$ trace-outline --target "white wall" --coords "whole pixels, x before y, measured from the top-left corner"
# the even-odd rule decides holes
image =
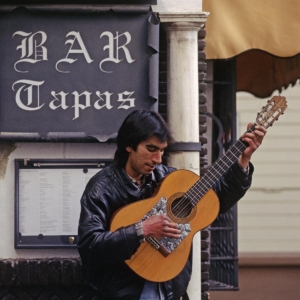
[[[300,186],[299,182],[300,174],[300,94],[300,84],[297,84],[294,88],[289,88],[282,93],[286,98],[288,102],[288,108],[285,114],[269,129],[267,134],[263,143],[253,157],[253,161],[255,169],[253,180],[253,185],[244,198],[239,202],[238,209],[238,240],[240,253],[300,253]],[[257,113],[266,102],[265,100],[258,99],[247,93],[237,93],[237,108],[239,123],[240,135],[244,132],[248,122],[254,122]]]

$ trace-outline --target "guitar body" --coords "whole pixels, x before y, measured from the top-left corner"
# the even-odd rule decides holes
[[[167,201],[167,215],[173,220],[178,223],[189,223],[191,231],[187,235],[173,251],[165,257],[154,247],[147,241],[140,246],[135,254],[130,259],[125,261],[130,268],[140,276],[150,281],[159,282],[163,282],[171,279],[178,275],[184,267],[187,261],[191,248],[193,237],[196,233],[211,224],[215,219],[219,212],[219,201],[215,192],[211,189],[200,199],[189,214],[185,216],[181,222],[180,218],[176,217],[172,214],[170,203],[185,193],[199,180],[199,176],[192,172],[185,170],[179,170],[173,172],[166,177],[159,186],[155,193],[151,198],[133,203],[123,207],[115,213],[111,221],[111,231],[115,231],[121,227],[133,224],[140,220],[164,197]]]
[[[162,182],[152,197],[146,200],[139,201],[128,205],[122,208],[116,212],[111,221],[111,231],[114,231],[124,226],[130,225],[159,213],[167,213],[171,220],[180,225],[181,233],[181,239],[173,239],[163,238],[159,240],[151,238],[146,238],[146,242],[141,245],[136,252],[126,263],[132,270],[142,277],[150,281],[159,282],[163,282],[171,279],[178,275],[184,267],[187,261],[192,243],[193,237],[197,232],[211,224],[215,219],[219,212],[219,201],[217,196],[211,188],[213,185],[239,157],[247,147],[240,137],[234,144],[223,156],[217,160],[201,179],[195,173],[185,170],[178,170],[168,175]],[[246,131],[250,133],[254,131],[257,124],[266,128],[270,126],[283,114],[287,107],[287,103],[285,97],[279,96],[273,96],[257,115],[256,123]]]

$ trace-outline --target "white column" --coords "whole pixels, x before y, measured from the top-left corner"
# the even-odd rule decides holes
[[[199,27],[191,23],[182,23],[172,23],[167,27],[168,57],[167,86],[168,90],[167,97],[167,114],[168,122],[172,131],[175,141],[180,142],[199,142],[199,110],[198,53],[198,33]],[[171,165],[175,165],[179,168],[187,169],[199,174],[199,152],[181,152],[172,154],[170,158]]]
[[[162,22],[166,21],[167,38],[168,46],[167,52],[168,58],[167,86],[168,90],[167,103],[167,120],[172,132],[174,138],[176,142],[199,142],[199,93],[198,70],[198,31],[203,25],[203,20],[208,16],[204,13],[191,15],[176,14],[160,15]],[[201,241],[200,232],[194,236],[193,245],[193,270],[192,277],[188,289],[189,298],[194,300],[201,299]],[[199,175],[200,161],[199,152],[192,152],[171,152],[169,159],[169,165],[173,166],[179,169],[191,170]]]

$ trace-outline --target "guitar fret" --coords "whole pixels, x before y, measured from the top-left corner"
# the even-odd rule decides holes
[[[196,205],[201,198],[207,193],[209,189],[211,189],[214,183],[217,182],[236,161],[241,154],[245,150],[246,146],[239,138],[232,147],[232,148],[227,151],[223,157],[219,158],[211,168],[205,173],[203,177],[190,188],[187,192],[185,198],[189,199],[191,204]]]
[[[238,158],[248,146],[246,142],[243,142],[240,137],[234,144],[224,155],[224,156],[218,159],[204,175],[204,176],[199,179],[186,193],[183,199],[188,200],[190,204],[196,205],[198,202],[226,172],[237,160]],[[257,124],[255,122],[245,133],[251,133],[254,131]],[[259,122],[257,117],[256,121],[258,122],[258,124],[267,128],[265,125],[269,126],[267,119],[264,123]],[[285,106],[283,111],[281,108],[280,112],[283,113],[283,112],[287,106]],[[263,119],[263,115],[259,118]]]
[[[203,178],[203,181],[206,182],[208,187],[212,185],[210,184],[212,184],[216,181],[211,178],[207,176]],[[209,172],[209,174],[211,173],[213,172]]]
[[[227,170],[223,168],[221,164],[216,164],[215,168],[217,169],[218,167],[222,170],[221,171],[225,173],[226,171]]]

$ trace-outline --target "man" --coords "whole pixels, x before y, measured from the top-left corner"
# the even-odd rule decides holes
[[[166,124],[159,114],[151,111],[137,110],[128,115],[119,129],[117,140],[117,148],[114,159],[114,163],[95,175],[88,183],[81,199],[81,212],[79,224],[79,235],[78,247],[87,276],[88,281],[97,292],[100,299],[123,300],[177,300],[185,293],[190,279],[191,271],[191,263],[189,259],[181,273],[171,280],[163,283],[148,282],[136,274],[123,262],[132,256],[146,237],[159,238],[166,237],[179,238],[180,232],[178,225],[172,222],[165,214],[153,216],[143,221],[119,229],[114,232],[110,232],[110,221],[114,212],[125,205],[136,201],[150,197],[161,180],[175,169],[161,164],[164,151],[172,138],[169,130]],[[253,133],[244,133],[243,140],[249,144],[238,160],[229,170],[213,187],[220,200],[220,213],[224,212],[234,205],[245,193],[251,184],[253,167],[250,161],[252,154],[260,145],[266,132],[264,128],[257,126]]]

